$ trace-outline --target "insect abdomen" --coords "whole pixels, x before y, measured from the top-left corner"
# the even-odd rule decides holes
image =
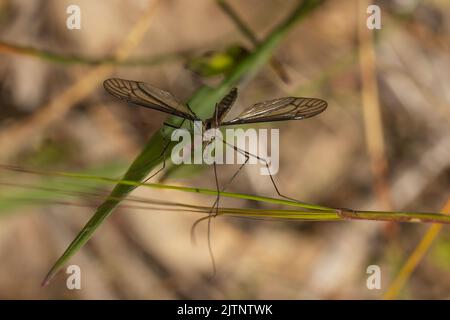
[[[237,97],[237,88],[233,88],[219,103],[217,109],[217,117],[219,121],[223,120],[223,119],[234,103]]]

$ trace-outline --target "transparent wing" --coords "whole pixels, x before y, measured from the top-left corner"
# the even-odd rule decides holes
[[[327,106],[327,102],[323,100],[315,98],[306,98],[287,97],[278,99],[257,103],[243,111],[239,116],[232,120],[221,123],[224,126],[228,125],[254,123],[261,122],[283,121],[286,120],[299,120],[312,117],[324,111]]]
[[[145,83],[141,82],[116,78],[112,78],[104,81],[103,83],[105,90],[115,97],[128,102],[178,116],[186,119],[197,120],[197,118],[186,105],[179,102],[169,93],[160,89],[151,86]]]

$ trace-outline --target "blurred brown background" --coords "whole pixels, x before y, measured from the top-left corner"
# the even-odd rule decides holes
[[[280,130],[280,173],[275,177],[283,193],[300,200],[337,207],[438,212],[449,197],[450,175],[450,3],[444,0],[424,1],[399,1],[375,1],[382,8],[382,30],[365,31],[366,5],[357,1],[327,1],[296,26],[282,42],[275,55],[290,79],[288,83],[283,82],[273,68],[265,66],[252,81],[241,84],[236,111],[255,102],[288,95],[318,97],[328,101],[329,107],[324,114],[308,120],[272,124]],[[427,229],[427,225],[372,222],[311,223],[215,218],[212,227],[212,242],[218,268],[216,276],[210,281],[211,265],[206,244],[206,228],[203,224],[197,232],[198,244],[194,247],[190,241],[190,227],[199,216],[187,213],[120,208],[98,229],[93,238],[69,263],[80,265],[82,272],[82,290],[66,289],[66,274],[60,273],[45,289],[39,285],[49,268],[93,213],[95,202],[79,197],[80,206],[40,204],[35,201],[0,205],[0,298],[104,298],[108,299],[203,298],[247,299],[380,298]],[[159,1],[154,7],[144,39],[132,50],[130,58],[167,57],[150,65],[112,66],[95,71],[98,66],[47,61],[37,54],[23,54],[0,46],[0,162],[32,168],[93,173],[117,178],[166,118],[164,114],[118,102],[106,94],[101,85],[102,80],[113,76],[144,81],[170,92],[183,101],[204,83],[214,84],[221,78],[206,79],[185,68],[189,59],[239,44],[251,51],[252,45],[213,0],[183,1]],[[152,2],[141,0],[76,1],[0,0],[0,38],[3,43],[30,47],[68,57],[79,56],[95,59],[111,57]],[[450,237],[446,226],[402,291],[400,298],[450,299]],[[276,0],[229,0],[229,4],[261,39],[294,8],[297,2]],[[231,191],[276,196],[268,178],[259,175],[257,167],[248,166],[231,187]],[[43,177],[2,171],[0,175],[0,197],[28,196],[26,185],[41,185]],[[165,190],[145,190],[141,188],[132,194],[148,198],[211,205],[215,198]],[[179,173],[166,179],[165,183],[214,188],[212,167],[193,173]],[[82,30],[67,30],[66,9],[72,3],[81,7]],[[380,265],[382,273],[381,290],[368,290],[366,268],[373,264]],[[253,206],[261,204],[223,199],[223,206]],[[232,166],[220,166],[220,176],[223,181],[237,169]],[[50,198],[56,202],[60,196],[56,191]],[[56,187],[64,191],[69,186],[62,184]]]

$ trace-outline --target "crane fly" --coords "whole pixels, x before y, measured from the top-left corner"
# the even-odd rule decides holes
[[[233,88],[215,107],[212,117],[203,120],[198,117],[189,105],[181,103],[170,93],[142,82],[115,78],[104,80],[103,86],[110,94],[119,99],[134,104],[166,113],[192,122],[201,120],[204,132],[210,129],[218,129],[225,126],[292,120],[300,120],[316,116],[327,108],[327,102],[319,98],[287,97],[259,102],[247,108],[236,117],[230,120],[225,120],[226,116],[231,109],[238,95],[237,88]],[[220,192],[223,192],[247,163],[250,157],[254,157],[266,165],[273,186],[279,196],[290,200],[298,201],[281,194],[270,172],[268,163],[265,159],[241,149],[222,140],[228,146],[245,156],[245,161],[220,190],[217,174],[216,163],[213,163],[216,184],[217,196],[208,216],[198,220],[193,226],[193,231],[198,222],[208,218],[208,243],[215,273],[215,266],[209,238],[210,226],[210,216],[215,207],[218,212]],[[165,150],[170,143],[164,147],[164,158],[163,167],[150,177],[151,178],[165,167]],[[205,138],[208,144],[213,141],[214,137]],[[165,123],[164,124],[174,128],[179,128],[172,125]]]
[[[237,97],[237,88],[233,88],[215,107],[215,111],[212,117],[203,121],[193,111],[189,106],[178,102],[176,98],[168,92],[149,85],[145,83],[136,81],[113,78],[104,81],[104,88],[112,95],[119,99],[141,106],[160,111],[191,121],[202,121],[204,125],[205,130],[225,126],[244,124],[267,122],[291,120],[300,120],[316,116],[325,110],[327,106],[327,102],[321,99],[315,98],[287,97],[256,103],[243,111],[240,115],[233,119],[228,121],[223,120],[233,105]]]

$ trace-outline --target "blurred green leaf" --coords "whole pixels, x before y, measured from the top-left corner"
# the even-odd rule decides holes
[[[229,47],[224,51],[212,52],[208,52],[201,56],[192,58],[187,62],[186,67],[195,73],[203,77],[210,77],[220,75],[225,75],[231,72],[235,66],[241,62],[249,52],[244,48],[238,45],[234,45]]]

